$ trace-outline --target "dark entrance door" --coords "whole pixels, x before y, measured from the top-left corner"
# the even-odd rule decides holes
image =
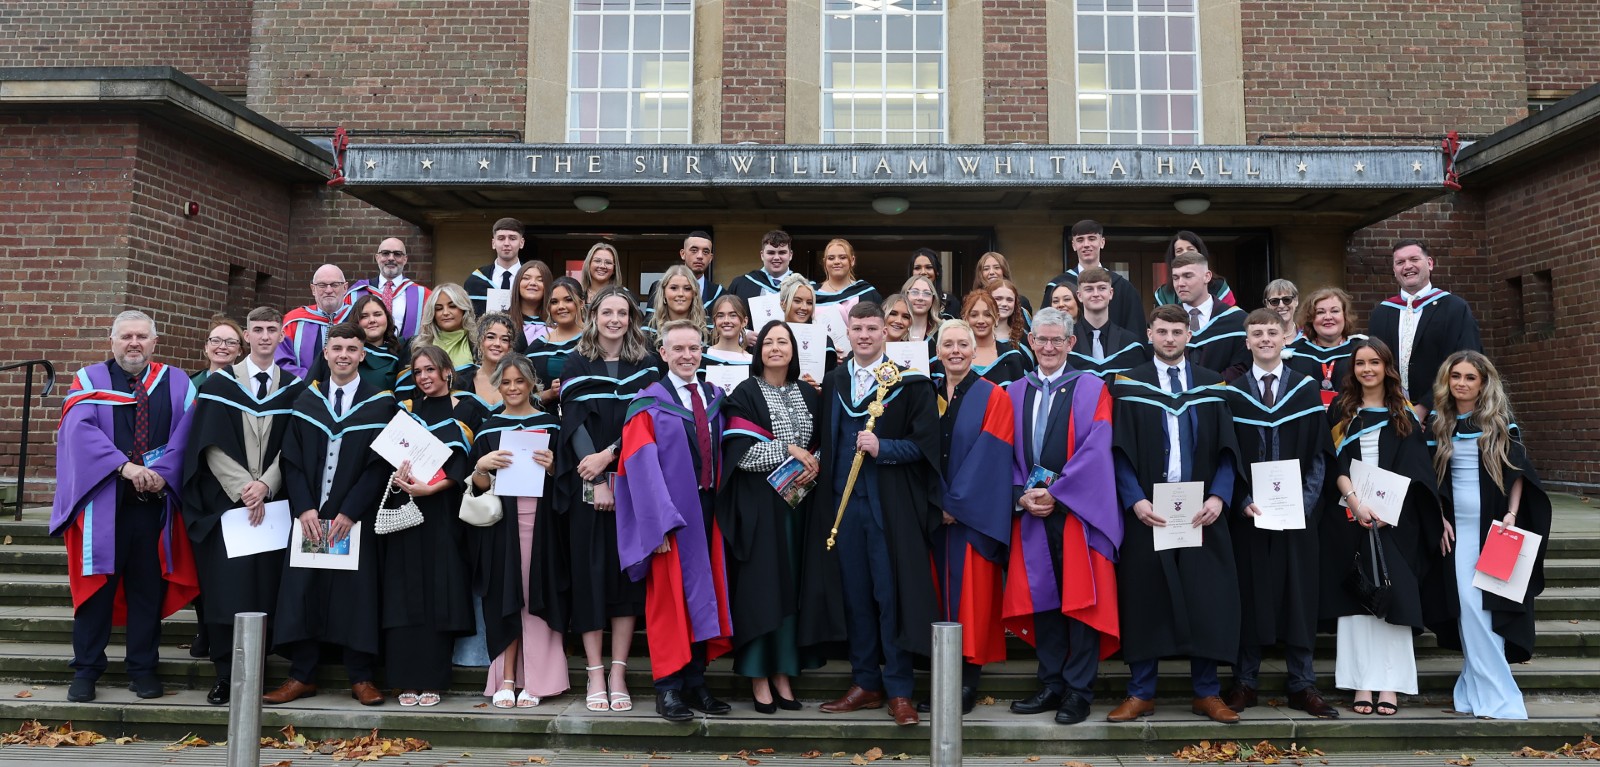
[[[987,228],[892,227],[817,227],[796,226],[784,228],[793,237],[795,256],[792,267],[815,281],[823,278],[821,262],[826,243],[839,237],[849,241],[857,256],[856,276],[871,283],[885,296],[898,292],[909,274],[909,267],[912,251],[926,247],[940,253],[944,285],[940,287],[948,293],[960,294],[972,278],[971,270],[978,256],[994,248],[994,230]]]
[[[1262,229],[1194,229],[1194,233],[1201,238],[1209,251],[1212,271],[1226,279],[1240,308],[1249,310],[1262,307],[1262,292],[1274,276],[1270,230]],[[1146,309],[1153,307],[1156,286],[1168,283],[1165,255],[1169,238],[1179,230],[1127,229],[1108,228],[1106,232],[1107,245],[1102,254],[1102,263],[1127,278],[1137,290]],[[1075,256],[1068,252],[1065,259],[1066,263],[1075,263]],[[1070,229],[1063,237],[1070,252]]]

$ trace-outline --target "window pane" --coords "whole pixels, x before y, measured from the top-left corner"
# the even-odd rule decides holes
[[[1109,97],[1110,127],[1114,130],[1136,130],[1140,127],[1138,120],[1138,97],[1129,95],[1114,95]]]
[[[1104,10],[1104,0],[1078,0],[1077,10],[1081,12],[1096,12]]]
[[[854,62],[854,74],[855,90],[880,90],[884,88],[882,54],[856,54]]]
[[[1197,129],[1196,113],[1197,101],[1196,97],[1191,95],[1173,95],[1171,99],[1171,126],[1174,130],[1187,131],[1193,131]]]
[[[1134,145],[1138,144],[1138,138],[1139,134],[1136,132],[1112,132],[1109,136],[1110,143],[1120,145]]]
[[[923,51],[941,52],[943,46],[943,19],[935,15],[922,15],[917,17],[915,21],[916,33],[916,49]]]
[[[1188,55],[1174,55],[1169,58],[1169,67],[1171,75],[1169,82],[1172,90],[1196,91],[1195,67],[1196,63],[1195,57]]]
[[[1140,83],[1142,88],[1148,90],[1166,90],[1168,86],[1168,66],[1166,56],[1157,54],[1144,54],[1139,56],[1140,68]]]
[[[1105,47],[1105,33],[1103,16],[1087,16],[1079,18],[1077,23],[1078,39],[1078,46],[1080,51],[1103,51]]]
[[[1167,18],[1168,34],[1168,50],[1176,52],[1189,52],[1195,50],[1195,33],[1196,25],[1194,17],[1183,17],[1176,16]]]
[[[1148,52],[1163,51],[1167,50],[1165,37],[1166,25],[1163,18],[1156,16],[1143,16],[1138,19],[1139,41],[1139,50]]]
[[[598,87],[599,81],[600,59],[599,54],[587,53],[574,54],[572,77],[572,83],[574,87],[583,88],[589,88]]]
[[[1107,134],[1102,132],[1085,132],[1080,135],[1080,142],[1087,144],[1104,144],[1109,143],[1109,138]]]
[[[1135,56],[1130,54],[1113,54],[1108,57],[1108,75],[1109,87],[1114,90],[1132,90],[1137,88],[1137,84],[1135,68]]]
[[[885,46],[886,50],[912,50],[914,45],[913,20],[911,16],[898,14],[886,16]]]
[[[892,53],[886,55],[886,65],[885,86],[888,91],[909,91],[915,88],[915,78],[912,54]]]
[[[662,16],[653,14],[639,14],[634,17],[635,26],[633,43],[636,50],[659,50],[661,45]]]
[[[942,56],[935,54],[917,54],[915,89],[932,91],[941,89],[941,70]]]
[[[663,17],[663,50],[682,51],[692,50],[692,18],[688,13]]]
[[[1107,104],[1107,97],[1102,94],[1091,94],[1079,97],[1080,130],[1102,131],[1108,129]]]
[[[628,124],[628,97],[626,93],[600,93],[599,124],[601,128],[626,128]]]
[[[625,15],[607,15],[602,18],[602,45],[605,50],[620,51],[629,49],[629,17]]]
[[[601,17],[590,15],[574,16],[574,50],[598,50],[600,45],[600,37]]]
[[[883,40],[883,25],[882,16],[856,15],[855,20],[854,50],[869,51],[880,50],[884,47]]]
[[[1107,49],[1114,51],[1134,51],[1133,17],[1129,16],[1107,16],[1106,21],[1108,29],[1107,36]]]
[[[661,64],[662,76],[662,87],[668,90],[679,91],[686,95],[691,87],[691,69],[690,54],[684,54],[672,53],[663,55]]]
[[[1140,97],[1141,112],[1140,116],[1141,128],[1146,130],[1163,131],[1168,130],[1168,97],[1164,95],[1146,95]]]
[[[1079,91],[1103,91],[1107,88],[1105,55],[1079,55]]]
[[[854,20],[849,15],[835,15],[825,16],[825,24],[824,33],[826,42],[824,46],[825,50],[848,50],[851,46],[851,31],[854,27]]]
[[[602,62],[601,69],[600,87],[607,88],[627,88],[630,84],[629,53],[606,53],[601,55]]]

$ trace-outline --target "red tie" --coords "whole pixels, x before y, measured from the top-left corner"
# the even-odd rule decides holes
[[[392,313],[393,309],[393,301],[397,293],[396,280],[389,280],[384,286],[381,295],[383,302],[385,303],[386,309]]]
[[[144,456],[149,450],[150,425],[149,420],[149,398],[148,393],[141,378],[135,377],[133,381],[133,390],[135,407],[134,412],[133,452],[132,459],[140,465],[144,465]]]
[[[703,490],[711,489],[714,483],[712,446],[707,413],[697,384],[691,384],[688,388],[692,405],[697,445],[702,458],[700,469],[699,488]]]

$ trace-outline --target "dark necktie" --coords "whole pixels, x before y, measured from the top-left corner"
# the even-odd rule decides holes
[[[695,426],[697,447],[701,455],[699,478],[699,489],[706,490],[713,488],[713,457],[709,423],[705,406],[697,385],[692,384],[687,387],[690,395]]]
[[[254,377],[258,382],[258,386],[256,396],[258,400],[265,398],[268,392],[268,388],[270,383],[270,374],[264,371],[257,373]]]
[[[344,390],[341,388],[336,388],[335,393],[334,413],[336,417],[342,416],[344,411]]]
[[[1275,402],[1275,382],[1276,376],[1273,374],[1266,374],[1261,379],[1261,392],[1263,404],[1271,408]]]
[[[150,429],[149,406],[149,395],[142,378],[135,377],[132,382],[135,408],[134,413],[134,423],[132,459],[138,463],[144,466],[144,456],[149,450]]]
[[[1181,480],[1192,475],[1189,450],[1193,443],[1194,429],[1194,411],[1192,407],[1176,417],[1179,427],[1180,464],[1182,468]],[[1185,386],[1180,377],[1179,368],[1169,366],[1168,371],[1170,388],[1175,393],[1181,393],[1185,391]]]
[[[506,290],[510,289],[511,271],[502,272],[501,279],[500,289]]]
[[[1190,328],[1192,332],[1198,332],[1201,328],[1201,311],[1197,308],[1192,308],[1189,310],[1190,318]]]

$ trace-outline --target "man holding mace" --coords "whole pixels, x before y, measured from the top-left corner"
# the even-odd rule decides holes
[[[933,384],[924,374],[891,363],[884,354],[886,331],[882,309],[873,302],[860,302],[851,308],[847,322],[853,357],[825,376],[821,425],[824,462],[820,484],[838,515],[815,515],[804,556],[826,575],[810,584],[802,599],[801,645],[847,639],[853,684],[843,696],[820,707],[823,712],[838,713],[885,706],[898,725],[916,724],[912,654],[931,654],[931,624],[939,614],[929,562],[932,532],[941,524],[941,513],[929,502],[929,489],[935,486],[940,453],[939,421]],[[832,547],[823,539],[835,537]]]

